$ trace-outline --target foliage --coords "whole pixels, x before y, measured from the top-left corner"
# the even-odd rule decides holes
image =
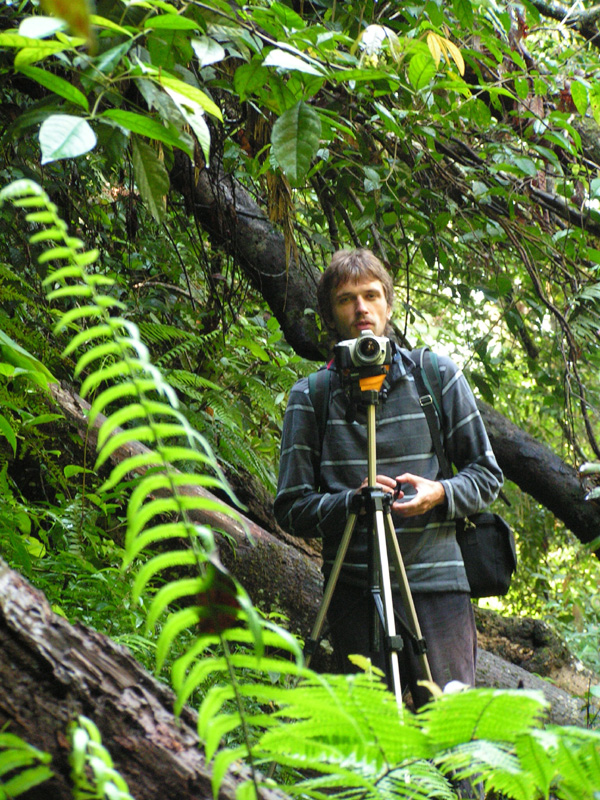
[[[245,731],[231,755],[224,749],[217,774],[236,753],[275,759],[275,736],[260,705],[274,702],[279,689],[253,679],[275,664],[244,651],[254,637],[235,625],[231,634],[210,629],[251,617],[257,635],[260,626],[239,586],[221,569],[208,532],[194,523],[174,468],[200,467],[197,480],[228,493],[212,450],[223,466],[243,465],[272,487],[282,401],[301,365],[231,257],[201,229],[192,198],[178,195],[177,174],[224,169],[265,206],[286,237],[287,251],[321,265],[332,248],[352,243],[372,246],[395,274],[402,306],[395,320],[400,333],[446,350],[462,363],[480,394],[573,461],[596,455],[598,342],[598,182],[595,176],[594,126],[598,121],[596,46],[563,25],[550,36],[533,4],[434,2],[404,6],[368,3],[310,4],[295,10],[285,3],[129,4],[101,2],[91,18],[80,0],[68,4],[83,13],[75,28],[68,30],[28,1],[4,6],[0,45],[4,131],[0,143],[2,181],[34,177],[57,201],[61,213],[98,251],[85,254],[40,193],[37,242],[4,211],[0,231],[6,262],[0,265],[0,327],[4,332],[0,386],[1,542],[26,572],[35,573],[66,613],[92,617],[108,587],[121,614],[113,632],[129,633],[133,643],[145,615],[160,628],[159,661],[178,650],[173,675],[182,701],[217,681],[202,714],[212,751],[241,724]],[[133,486],[126,535],[110,545],[107,531],[120,531],[125,513],[117,496],[125,471],[98,481],[86,471],[65,475],[70,453],[51,453],[52,429],[34,383],[40,366],[68,380],[77,353],[77,370],[97,410],[110,410],[97,467],[106,473],[112,425],[125,424],[128,435],[150,442],[158,462]],[[566,733],[525,736],[516,755],[490,746],[484,766],[518,797],[552,786],[549,766],[578,753],[582,788],[595,769],[593,740]],[[352,744],[337,755],[347,780],[350,760],[370,791],[403,792],[404,766],[363,768],[361,744]],[[44,466],[46,506],[16,483],[18,457],[29,453]],[[139,573],[133,598],[114,565],[123,544],[136,564],[143,546],[152,542],[159,550]],[[555,528],[536,509],[532,565],[554,549]],[[72,595],[55,587],[65,564],[71,588],[86,586],[91,606],[76,608]],[[414,780],[447,791],[439,773],[414,765]],[[340,679],[328,694],[342,709],[355,684]],[[536,579],[541,599],[554,580],[543,560]],[[573,595],[573,607],[594,596],[592,578]],[[56,336],[68,347],[62,359],[46,332],[57,318]],[[174,505],[148,498],[154,489],[173,491]],[[154,520],[153,511],[182,513],[180,522]],[[44,299],[43,283],[67,311],[52,309]],[[314,764],[338,743],[318,741]],[[252,680],[228,684],[232,664]],[[195,577],[173,580],[172,569],[190,567]],[[295,767],[307,766],[305,752],[285,757]],[[580,796],[567,784],[552,788],[557,796]],[[192,549],[165,547],[177,533]],[[55,231],[64,251],[41,236]],[[188,626],[181,656],[176,634]],[[139,637],[140,648],[152,649],[148,636]],[[243,650],[228,655],[229,639]],[[275,645],[269,628],[261,638]],[[319,794],[318,780],[305,791]]]
[[[10,733],[0,732],[0,799],[6,800],[22,795],[52,777],[53,773],[48,765],[51,760],[49,755],[38,750],[25,742],[19,737]]]
[[[78,721],[71,724],[70,736],[71,742],[70,761],[74,800],[133,800],[126,782],[115,768],[111,756],[102,743],[101,737],[97,727],[92,721],[84,716],[79,716]]]

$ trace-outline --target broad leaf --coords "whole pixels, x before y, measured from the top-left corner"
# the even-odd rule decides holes
[[[41,126],[39,136],[42,154],[42,165],[54,161],[69,158],[73,158],[88,152],[94,148],[97,140],[94,132],[88,122],[82,118],[64,114],[55,114],[48,118]]]
[[[319,146],[321,130],[321,122],[318,113],[309,105],[301,101],[287,111],[278,119],[273,127],[272,136],[272,143],[273,151],[279,165],[293,185],[298,185],[305,177],[315,156]]]
[[[18,70],[31,79],[70,102],[80,106],[87,112],[89,109],[89,104],[85,95],[77,88],[63,78],[39,67],[29,66],[23,66]]]
[[[130,132],[139,134],[175,147],[183,148],[191,158],[192,154],[186,141],[180,137],[178,133],[171,128],[168,128],[159,122],[146,115],[139,114],[119,109],[109,109],[102,113],[102,116],[111,120]]]
[[[146,22],[146,28],[150,28],[168,30],[198,30],[200,26],[198,22],[175,13],[169,13],[163,15],[152,17]]]
[[[132,140],[132,148],[134,175],[137,186],[143,199],[154,218],[159,222],[163,221],[166,209],[166,195],[169,189],[169,177],[164,165],[159,159],[154,149],[134,136]]]
[[[419,52],[411,58],[408,73],[409,79],[414,88],[418,90],[425,88],[436,74],[436,65],[434,60],[430,53]]]

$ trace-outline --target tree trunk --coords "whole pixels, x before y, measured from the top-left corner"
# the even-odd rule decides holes
[[[56,776],[27,795],[30,800],[72,800],[72,789],[70,780],[68,724],[82,714],[94,721],[119,773],[123,776],[136,800],[151,800],[163,796],[186,800],[212,800],[211,775],[199,746],[194,713],[187,708],[179,719],[172,714],[174,698],[172,692],[143,669],[126,650],[106,637],[80,625],[72,625],[52,611],[45,597],[0,559],[0,729],[15,734],[52,756],[51,768]],[[219,796],[220,800],[234,800],[236,788],[241,778],[249,778],[245,767],[225,778]],[[273,800],[281,795],[267,792],[263,797]]]

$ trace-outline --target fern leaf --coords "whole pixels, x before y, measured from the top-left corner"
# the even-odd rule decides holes
[[[169,404],[158,401],[145,400],[143,403],[140,402],[129,405],[114,412],[103,422],[98,434],[98,448],[101,449],[108,438],[113,432],[117,428],[121,427],[135,419],[146,419],[150,416],[172,416],[176,413]]]
[[[111,382],[118,378],[132,378],[143,373],[145,367],[136,359],[130,358],[124,361],[118,361],[100,369],[88,376],[82,385],[80,392],[82,397],[86,397],[89,394],[101,384],[105,382]],[[70,313],[68,311],[65,316]]]
[[[147,616],[146,625],[147,631],[153,631],[156,624],[159,618],[167,609],[169,605],[174,604],[185,598],[191,598],[204,590],[207,584],[207,579],[203,575],[198,577],[184,578],[170,582],[159,590],[153,599]]]
[[[146,527],[147,523],[157,515],[161,515],[191,511],[213,511],[235,517],[235,512],[229,507],[219,501],[206,498],[179,495],[175,497],[167,497],[149,501],[142,507],[134,518],[128,519],[128,528],[126,534],[126,548],[127,552],[138,534]]]
[[[64,298],[77,297],[91,298],[93,293],[91,286],[81,285],[77,286],[68,286],[57,289],[47,294],[48,300],[55,300]]]
[[[219,794],[219,789],[224,778],[227,772],[236,761],[242,761],[247,755],[247,749],[244,745],[239,747],[220,751],[217,755],[213,763],[212,772],[212,778],[213,798],[216,800]]]
[[[171,647],[176,637],[184,631],[193,627],[197,624],[200,618],[200,610],[196,607],[189,607],[171,614],[165,623],[162,629],[157,643],[156,662],[156,669],[158,673],[161,670]]]
[[[136,378],[135,382],[127,383],[121,383],[104,389],[96,398],[92,404],[89,414],[90,423],[94,422],[99,413],[103,413],[104,409],[113,402],[125,400],[126,397],[134,396],[137,398],[156,389],[155,381],[151,379]]]
[[[210,475],[191,473],[178,473],[171,470],[167,473],[147,475],[131,496],[130,505],[132,516],[136,514],[144,501],[150,496],[163,491],[173,492],[177,489],[194,486],[199,487],[224,488],[221,479]],[[236,517],[235,511],[231,510],[230,516]]]
[[[97,338],[105,338],[111,334],[112,330],[111,326],[104,323],[87,328],[74,336],[65,348],[63,352],[63,356],[68,356],[81,346]]]
[[[140,598],[149,581],[165,570],[177,567],[190,566],[196,566],[198,563],[199,555],[190,549],[165,552],[153,557],[141,567],[136,575],[132,589],[132,597],[136,602]]]
[[[124,556],[123,567],[127,567],[145,548],[167,539],[177,539],[186,538],[190,540],[199,539],[205,552],[210,553],[214,548],[214,540],[210,528],[204,526],[185,524],[177,521],[156,526],[143,532],[137,536]],[[195,555],[196,561],[199,555]],[[179,553],[184,551],[175,551]]]
[[[428,705],[419,716],[423,723],[431,726],[432,741],[438,749],[447,749],[458,744],[478,738],[499,741],[514,742],[519,735],[527,732],[540,723],[548,704],[541,693],[521,690],[505,691],[480,689],[476,692],[472,691],[443,696]],[[515,704],[515,697],[520,701]]]
[[[120,483],[128,476],[132,476],[148,467],[158,466],[164,464],[154,451],[135,455],[128,458],[113,467],[110,475],[98,491],[107,492],[112,489]]]

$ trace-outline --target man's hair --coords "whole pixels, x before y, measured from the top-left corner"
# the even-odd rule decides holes
[[[357,283],[365,279],[378,280],[382,283],[386,300],[389,307],[393,306],[394,294],[394,287],[391,277],[381,262],[369,249],[361,248],[352,250],[337,250],[332,257],[329,265],[322,275],[317,288],[317,296],[320,315],[327,326],[333,328],[334,324],[331,302],[331,296],[332,290],[345,283]]]

